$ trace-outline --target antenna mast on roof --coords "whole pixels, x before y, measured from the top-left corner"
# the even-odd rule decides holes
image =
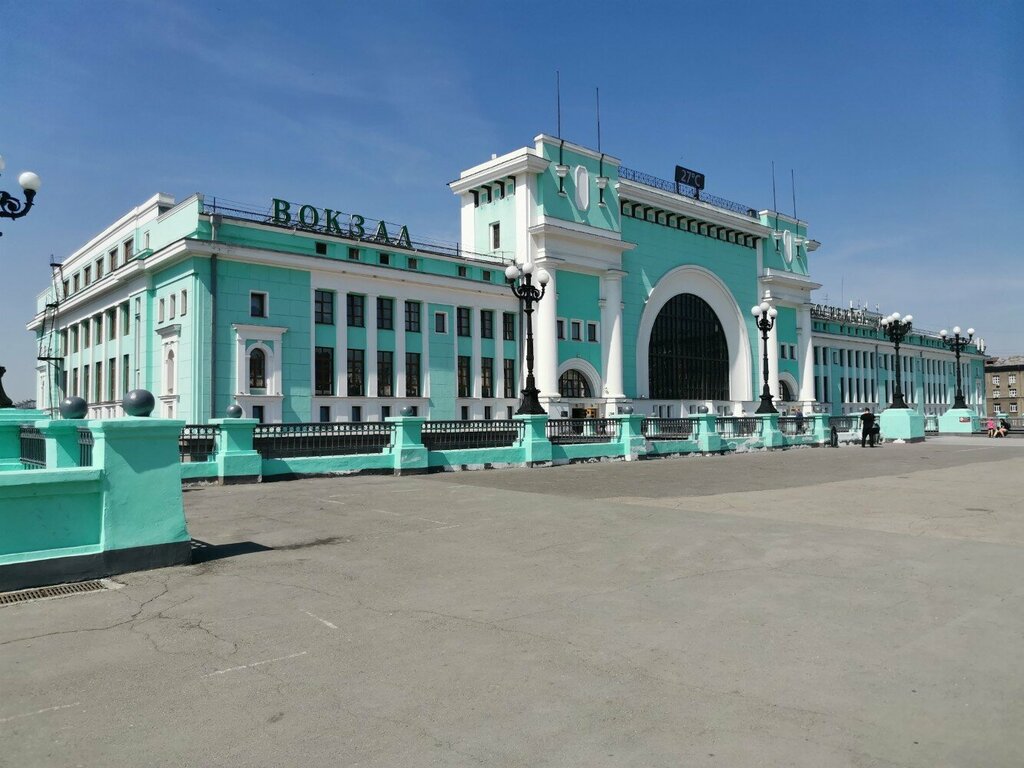
[[[595,87],[596,99],[596,107],[597,129],[597,146],[598,152],[601,152],[601,134],[600,111],[600,103],[599,88]]]
[[[792,193],[793,203],[794,219],[798,220],[797,213],[796,201],[795,186],[795,174],[793,169],[791,169],[791,177]]]
[[[557,124],[556,135],[561,139],[561,129],[560,106],[560,71],[556,70],[556,126]]]

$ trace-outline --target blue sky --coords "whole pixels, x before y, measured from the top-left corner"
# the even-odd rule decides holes
[[[458,204],[445,185],[466,167],[531,142],[537,132],[555,132],[554,72],[562,71],[562,135],[581,144],[595,145],[594,87],[601,88],[603,149],[633,168],[669,178],[676,162],[705,172],[709,192],[759,208],[771,207],[770,162],[777,164],[779,210],[791,213],[790,168],[797,179],[797,211],[823,246],[812,257],[813,276],[825,286],[815,298],[836,304],[853,300],[913,314],[922,327],[975,326],[994,354],[1024,353],[1019,224],[1024,203],[1024,3],[830,3],[671,3],[235,2],[0,2],[0,153],[8,160],[0,188],[18,193],[17,174],[31,168],[44,179],[35,210],[19,221],[0,220],[0,363],[9,369],[3,383],[14,399],[33,397],[35,344],[24,328],[49,277],[49,255],[61,259],[107,224],[159,190],[182,197],[195,192],[262,205],[275,195],[407,223],[414,238],[458,239]]]

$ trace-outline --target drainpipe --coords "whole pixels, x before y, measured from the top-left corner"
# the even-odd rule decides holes
[[[211,276],[210,281],[211,307],[211,326],[210,330],[211,348],[210,356],[211,364],[210,399],[210,418],[216,418],[217,346],[216,340],[217,322],[217,254],[212,251],[210,259]],[[212,214],[211,219],[211,240],[216,243],[217,237],[217,229],[223,218],[217,214]]]

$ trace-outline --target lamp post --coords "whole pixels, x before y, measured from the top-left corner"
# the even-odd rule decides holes
[[[524,310],[526,317],[526,359],[527,371],[526,386],[522,391],[522,399],[517,414],[546,414],[538,400],[539,391],[536,386],[533,371],[534,358],[533,347],[532,314],[534,310],[534,304],[543,298],[550,276],[545,269],[536,270],[536,279],[539,289],[533,282],[534,266],[530,261],[520,267],[513,264],[506,268],[505,277],[514,295],[524,303]]]
[[[24,192],[24,202],[5,191],[0,190],[0,217],[14,219],[19,218],[27,214],[32,207],[35,195],[41,185],[40,177],[32,172],[23,172],[17,179]],[[0,174],[6,166],[4,160],[0,156]]]
[[[885,317],[880,321],[883,332],[894,345],[895,353],[895,386],[892,399],[891,407],[895,409],[905,409],[909,407],[904,398],[902,387],[902,376],[899,353],[900,343],[909,334],[912,327],[912,314],[902,318],[898,312]]]
[[[944,329],[940,332],[943,344],[954,351],[956,363],[956,392],[952,409],[967,409],[967,405],[962,390],[962,376],[960,360],[961,353],[972,341],[974,333],[974,328],[967,328],[967,337],[961,336],[961,328],[957,325],[953,330],[954,337],[948,338],[948,331]]]
[[[761,331],[763,356],[762,361],[763,386],[761,396],[761,401],[755,413],[759,414],[770,413],[778,413],[772,401],[772,397],[769,385],[768,354],[768,334],[774,326],[777,310],[766,302],[751,307],[751,313],[754,317],[757,328]]]

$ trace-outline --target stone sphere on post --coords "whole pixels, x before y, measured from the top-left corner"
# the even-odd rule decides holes
[[[123,408],[126,414],[137,417],[149,417],[155,407],[155,399],[152,393],[144,389],[136,389],[129,392],[122,401]]]
[[[86,415],[88,407],[86,400],[77,396],[71,396],[64,399],[59,406],[59,411],[62,418],[67,419],[83,419]]]
[[[400,415],[403,417],[408,417],[412,416],[413,412],[412,408],[409,406],[403,406],[400,410]]]
[[[621,409],[621,413],[625,415],[629,415],[633,414],[634,410],[631,405],[624,405]]]
[[[241,418],[244,413],[242,406],[237,403],[233,403],[226,408],[226,417],[234,419]]]

